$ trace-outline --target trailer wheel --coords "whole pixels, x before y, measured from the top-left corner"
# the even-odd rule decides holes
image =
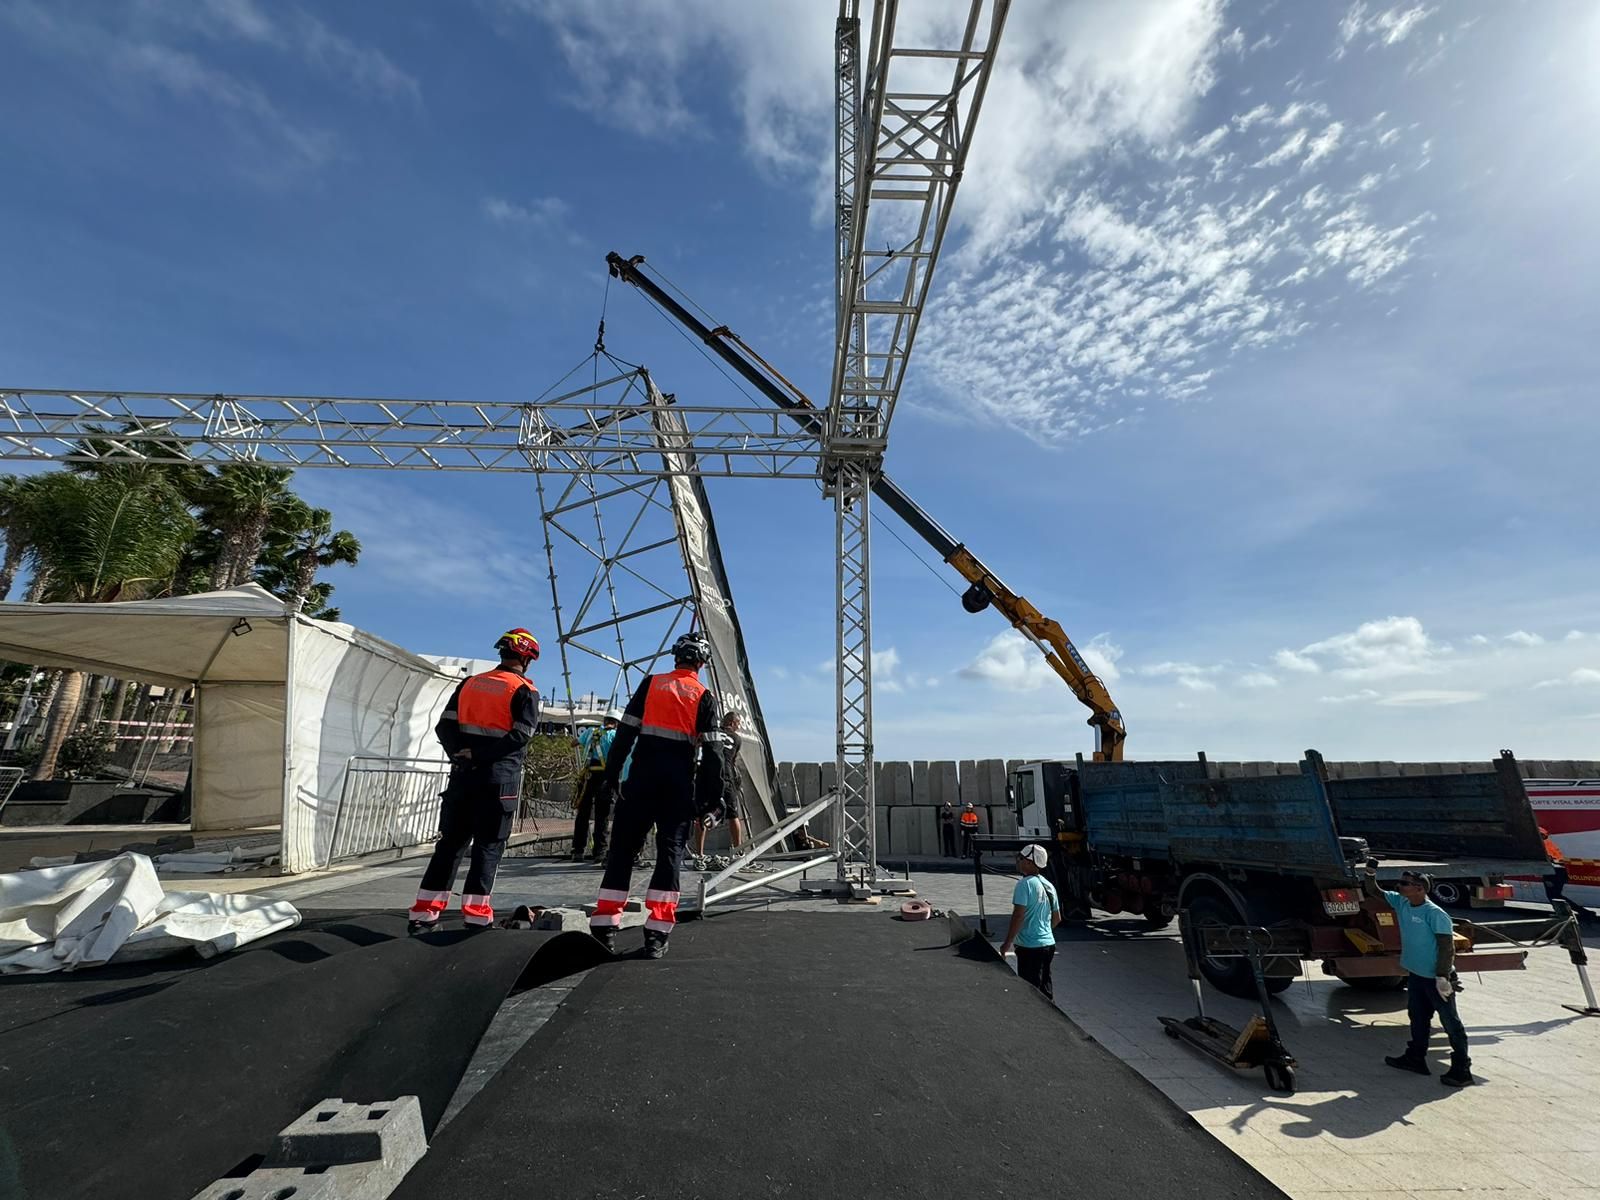
[[[1453,880],[1437,880],[1434,885],[1432,891],[1432,897],[1440,906],[1449,907],[1465,904],[1468,898],[1467,888],[1459,881]]]
[[[1266,1082],[1271,1089],[1288,1094],[1294,1094],[1296,1079],[1294,1068],[1287,1064],[1271,1061],[1267,1061],[1263,1066]]]
[[[1206,980],[1224,994],[1243,999],[1255,999],[1257,994],[1250,965],[1244,958],[1213,958],[1202,953],[1199,957],[1199,969]],[[1186,906],[1196,928],[1209,924],[1236,925],[1245,923],[1231,902],[1217,895],[1203,893],[1190,900]],[[1264,979],[1268,994],[1278,994],[1288,989],[1294,981],[1294,977],[1268,976]]]

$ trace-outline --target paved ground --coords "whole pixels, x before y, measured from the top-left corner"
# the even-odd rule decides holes
[[[1405,1040],[1404,994],[1362,993],[1313,976],[1284,993],[1276,1014],[1284,1040],[1299,1060],[1300,1090],[1290,1098],[1267,1090],[1258,1072],[1232,1073],[1163,1035],[1157,1016],[1190,1016],[1193,1006],[1175,933],[1133,933],[1134,923],[1103,919],[1068,934],[1058,950],[1054,972],[1059,1007],[1163,1091],[1214,1135],[1298,1200],[1377,1192],[1403,1197],[1496,1195],[1504,1200],[1600,1200],[1600,1020],[1579,1018],[1560,1005],[1582,1000],[1576,974],[1564,951],[1536,951],[1528,971],[1468,978],[1462,1006],[1483,1085],[1462,1092],[1384,1067],[1383,1054],[1398,1052]],[[297,901],[319,909],[404,907],[412,897],[420,864],[410,861],[355,871],[337,879],[294,881]],[[496,907],[508,910],[515,904],[576,905],[592,900],[599,870],[546,860],[507,859],[495,891]],[[463,1088],[478,1087],[561,1001],[555,994],[504,1010]],[[967,874],[927,871],[916,878],[919,893],[939,907],[975,913],[973,882]],[[798,899],[782,884],[752,893],[747,903],[785,908],[837,907]],[[1210,1013],[1242,1026],[1252,1007],[1206,990]],[[992,912],[1008,909],[1008,884],[993,879],[987,895]],[[1445,1059],[1442,1036],[1436,1038],[1436,1070]],[[647,875],[639,872],[634,887],[641,895]]]

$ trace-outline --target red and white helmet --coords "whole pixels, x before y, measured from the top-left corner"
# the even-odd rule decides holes
[[[493,648],[531,661],[539,659],[540,651],[538,640],[527,630],[519,627],[507,631],[496,642]]]

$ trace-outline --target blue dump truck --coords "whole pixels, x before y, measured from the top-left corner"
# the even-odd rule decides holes
[[[1253,764],[1253,778],[1198,758],[1166,762],[1036,762],[1014,769],[1009,781],[1020,830],[1016,838],[986,839],[994,850],[1035,840],[1051,849],[1050,872],[1068,914],[1130,914],[1159,929],[1185,909],[1197,925],[1269,926],[1278,955],[1266,965],[1269,991],[1285,990],[1309,960],[1350,985],[1377,990],[1401,986],[1398,929],[1385,903],[1363,901],[1358,878],[1369,858],[1377,858],[1379,879],[1390,887],[1404,869],[1471,883],[1474,903],[1499,904],[1512,894],[1504,877],[1546,873],[1542,841],[1516,761],[1508,750],[1492,763],[1480,764],[1329,764],[1309,749],[1299,764]],[[1250,965],[1241,957],[1201,957],[1202,975],[1225,994],[1255,995]],[[1480,950],[1458,942],[1459,970],[1521,969],[1521,950]]]

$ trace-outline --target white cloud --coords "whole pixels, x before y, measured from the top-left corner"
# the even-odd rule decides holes
[[[1486,646],[1491,644],[1491,639],[1484,635],[1480,634],[1475,634],[1470,636],[1467,640],[1470,644],[1480,646]]]
[[[1080,647],[1080,653],[1091,670],[1107,684],[1117,682],[1121,676],[1117,664],[1124,652],[1121,647],[1112,643],[1107,633],[1098,633],[1088,643]]]
[[[1338,705],[1378,700],[1380,693],[1371,689],[1362,689],[1361,691],[1340,695],[1324,695],[1319,698],[1321,703]]]
[[[1280,649],[1274,656],[1274,663],[1281,668],[1289,671],[1308,674],[1315,674],[1321,672],[1321,667],[1314,659],[1287,649]]]
[[[1193,691],[1216,691],[1216,684],[1207,677],[1221,671],[1221,666],[1204,666],[1186,662],[1167,661],[1140,668],[1137,673],[1144,676],[1160,678],[1171,678],[1180,686]]]
[[[1440,707],[1475,702],[1484,699],[1484,693],[1477,691],[1439,690],[1414,690],[1387,695],[1378,700],[1377,704],[1384,707]]]
[[[1307,155],[1302,165],[1302,170],[1308,169],[1329,156],[1338,147],[1343,131],[1343,124],[1336,121],[1327,126],[1322,133],[1310,141]],[[1372,190],[1363,181],[1357,185],[1360,191]]]
[[[1568,631],[1565,636],[1564,640],[1568,642],[1574,642],[1583,640],[1589,637],[1599,636],[1574,629]]]
[[[512,225],[518,224],[545,227],[553,226],[564,220],[570,211],[570,206],[558,197],[540,197],[526,203],[512,202],[499,197],[488,197],[483,202],[484,213],[497,223]]]
[[[1573,685],[1584,686],[1595,686],[1600,685],[1600,669],[1588,668],[1573,669],[1568,678]]]
[[[1368,49],[1378,46],[1392,46],[1404,41],[1425,20],[1439,10],[1418,5],[1410,6],[1400,5],[1375,13],[1371,12],[1364,0],[1357,0],[1340,21],[1338,30],[1339,40],[1334,52],[1334,58],[1341,58],[1351,45],[1359,41]]]
[[[1333,674],[1350,679],[1373,680],[1434,671],[1443,649],[1431,640],[1417,617],[1392,617],[1366,622],[1353,631],[1336,635],[1304,647],[1297,653],[1281,652],[1277,660],[1284,667],[1296,660],[1308,660],[1319,665],[1333,664]]]
[[[1263,672],[1252,672],[1241,676],[1238,680],[1239,686],[1250,689],[1276,688],[1280,685],[1276,677]]]
[[[1038,650],[1019,633],[1013,630],[1004,630],[993,637],[977,657],[958,672],[962,677],[983,681],[1006,691],[1034,691],[1059,678]]]
[[[1504,640],[1517,646],[1528,647],[1543,645],[1546,641],[1540,634],[1518,630],[1504,636]]]

